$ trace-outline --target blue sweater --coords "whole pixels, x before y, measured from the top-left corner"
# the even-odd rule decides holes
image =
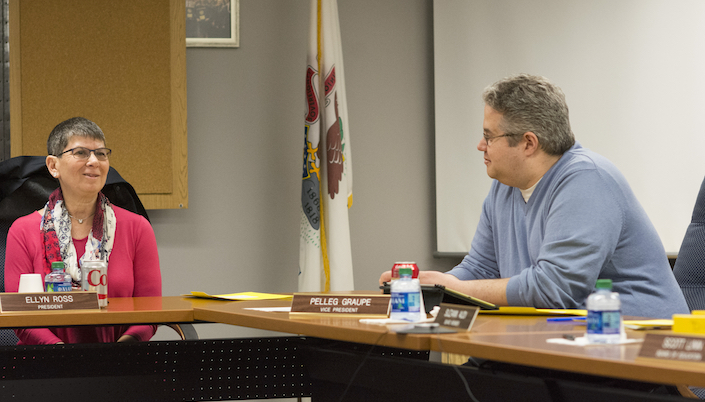
[[[520,190],[494,181],[483,206],[481,218],[468,254],[461,263],[449,272],[461,280],[503,278],[510,278],[507,287],[508,305],[544,308],[585,308],[585,303],[598,278],[612,279],[614,291],[620,293],[623,315],[669,318],[675,313],[689,313],[688,307],[672,272],[658,234],[623,176],[614,165],[605,158],[576,144],[541,178],[527,204],[523,200]]]

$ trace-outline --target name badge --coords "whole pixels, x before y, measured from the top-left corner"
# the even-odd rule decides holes
[[[466,331],[469,331],[473,324],[475,319],[477,316],[480,308],[475,306],[468,306],[452,304],[441,303],[439,311],[434,322],[442,326],[462,329]]]
[[[74,292],[27,293],[0,293],[0,313],[17,312],[39,312],[68,310],[89,309],[99,309],[97,292],[76,291]]]
[[[389,311],[390,303],[390,295],[343,295],[296,293],[293,296],[291,311],[291,315],[317,315],[321,314],[328,315],[343,315],[341,316],[354,315],[359,318],[365,316],[374,317],[387,316]]]
[[[683,336],[675,334],[663,334],[647,333],[639,353],[639,357],[673,360],[684,362],[703,362],[703,350],[705,346],[705,338],[694,336]]]

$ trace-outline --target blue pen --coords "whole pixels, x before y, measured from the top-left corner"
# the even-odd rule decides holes
[[[585,320],[585,317],[552,317],[547,319],[548,322],[554,322],[573,321],[580,321]]]

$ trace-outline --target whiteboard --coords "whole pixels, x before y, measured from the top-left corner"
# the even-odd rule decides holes
[[[697,0],[434,0],[435,134],[437,253],[467,253],[480,217],[481,206],[490,186],[482,154],[476,148],[482,134],[483,104],[481,93],[486,86],[510,74],[525,73],[543,75],[562,88],[566,95],[573,132],[582,145],[610,159],[624,174],[657,230],[668,254],[677,254],[691,216],[696,196],[705,173],[705,2]]]

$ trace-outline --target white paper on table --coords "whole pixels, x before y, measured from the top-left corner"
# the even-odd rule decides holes
[[[291,311],[291,307],[262,307],[258,308],[243,308],[246,310],[251,310],[269,312],[289,312]]]
[[[567,345],[578,346],[600,346],[615,345],[635,343],[639,342],[643,342],[643,339],[636,339],[622,338],[619,342],[613,343],[589,343],[586,336],[581,337],[577,337],[573,340],[562,338],[551,338],[546,340],[547,343],[563,344]]]
[[[377,319],[360,319],[359,322],[365,324],[379,325],[396,324],[411,324],[415,322],[425,322],[429,322],[433,321],[433,318],[427,319],[422,320],[424,321],[414,321],[414,322],[410,321],[396,319],[386,318],[381,318]]]
[[[379,325],[396,324],[409,324],[413,322],[402,320],[387,318],[380,318],[378,319],[360,319],[359,322],[365,324]],[[435,306],[430,312],[430,317],[426,317],[425,310],[422,310],[423,314],[421,319],[421,316],[418,321],[413,321],[417,323],[433,322],[435,319],[440,309],[439,306]]]

